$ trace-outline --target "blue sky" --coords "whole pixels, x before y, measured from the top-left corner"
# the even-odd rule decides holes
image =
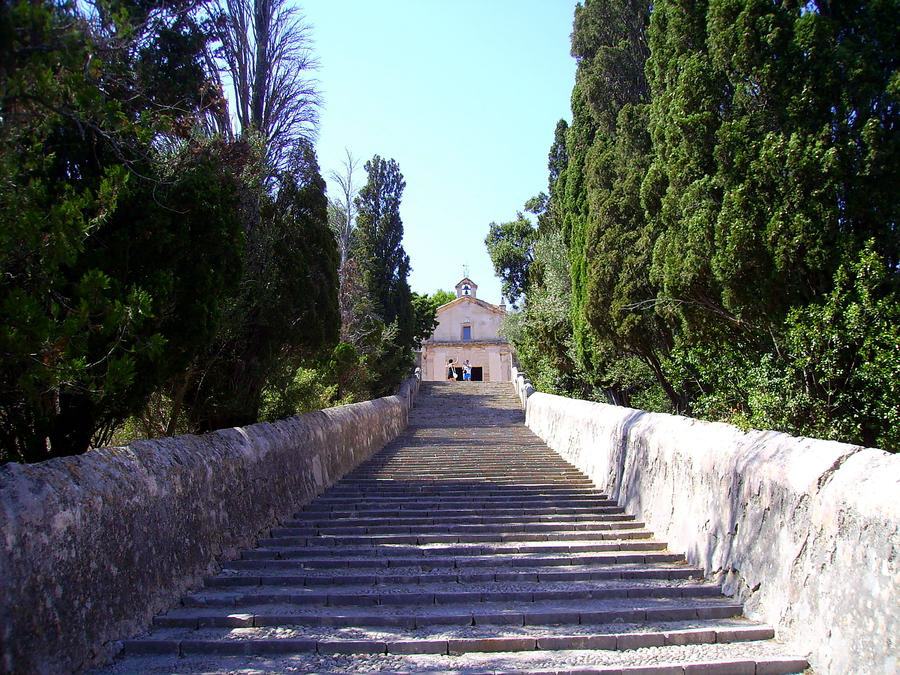
[[[495,277],[483,243],[490,221],[511,220],[529,197],[547,188],[547,156],[557,119],[570,119],[569,101],[576,66],[568,51],[575,0],[383,0],[299,0],[300,7],[311,27],[320,64],[318,76],[324,99],[317,149],[323,175],[340,166],[346,148],[363,161],[376,154],[397,159],[407,184],[401,209],[405,230],[404,244],[412,263],[411,286],[417,292],[451,289],[462,275],[462,264],[469,264],[469,274],[479,286],[479,298],[498,303],[501,283]],[[362,169],[357,182],[366,180]]]

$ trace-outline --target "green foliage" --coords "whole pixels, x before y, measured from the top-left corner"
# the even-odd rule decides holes
[[[311,145],[296,134],[272,152],[272,138],[250,124],[237,142],[202,136],[211,128],[229,129],[223,118],[227,105],[214,78],[208,34],[216,22],[206,5],[179,0],[151,3],[114,0],[97,4],[10,1],[0,5],[0,213],[0,458],[33,461],[85,451],[91,444],[245,424],[389,393],[410,369],[413,343],[431,329],[435,305],[432,298],[413,298],[408,285],[409,259],[403,250],[399,203],[404,184],[396,163],[375,157],[367,166],[370,182],[359,195],[360,225],[352,256],[338,269],[338,251],[329,226],[325,186]],[[315,95],[286,104],[292,115],[315,109]],[[302,34],[288,31],[281,45],[302,48]]]
[[[889,92],[890,73],[897,63],[896,30],[899,9],[893,3],[852,3],[854,7],[772,5],[756,1],[713,1],[688,7],[666,2],[655,4],[650,39],[652,54],[647,70],[653,94],[650,125],[654,158],[643,187],[648,217],[658,228],[650,278],[659,285],[660,312],[677,327],[677,356],[699,412],[791,430],[870,443],[877,437],[870,414],[887,423],[875,395],[855,409],[843,401],[827,382],[856,382],[854,360],[818,353],[832,368],[826,373],[815,370],[799,343],[823,316],[812,310],[830,297],[832,317],[853,306],[849,296],[832,296],[841,285],[838,265],[857,258],[868,239],[872,256],[882,256],[889,268],[896,269],[898,195],[883,191],[884,180],[897,182],[900,158],[895,130],[898,119],[896,100]],[[877,341],[875,320],[861,326],[844,323],[834,341]],[[878,45],[886,38],[893,46],[883,51]]]
[[[412,293],[412,300],[415,324],[414,337],[416,347],[420,346],[423,341],[431,336],[438,323],[436,315],[438,307],[455,299],[455,293],[438,289],[433,295]]]
[[[4,178],[0,190],[0,355],[0,455],[29,462],[84,451],[92,441],[103,441],[122,420],[142,407],[156,387],[186,365],[205,345],[217,322],[223,297],[236,283],[239,273],[240,223],[236,217],[237,191],[232,169],[244,150],[239,146],[197,142],[177,135],[201,111],[196,107],[204,82],[198,66],[201,43],[193,11],[178,3],[162,3],[148,14],[128,3],[106,3],[89,24],[77,4],[5,3],[0,10],[0,79],[0,165]],[[147,45],[163,40],[173,52],[164,56]]]
[[[396,160],[385,160],[376,155],[364,165],[369,178],[356,199],[358,214],[355,240],[351,255],[358,267],[366,294],[371,302],[371,312],[378,317],[367,334],[368,340],[377,335],[381,341],[378,358],[370,358],[368,364],[374,395],[379,396],[393,392],[410,370],[413,362],[412,351],[417,339],[417,318],[414,311],[412,294],[407,280],[410,270],[409,258],[402,245],[403,226],[399,210],[405,183]]]
[[[455,292],[439,289],[430,295],[432,302],[436,308],[453,301],[456,297]]]
[[[287,362],[283,362],[280,370],[276,371],[263,393],[259,419],[271,421],[326,408],[365,400],[368,396],[368,390],[360,384],[365,381],[363,363],[355,349],[347,343],[339,343],[328,357],[292,368]]]
[[[299,367],[287,378],[274,378],[277,384],[271,385],[264,390],[258,418],[263,421],[272,421],[329,407],[335,404],[337,385],[324,382],[321,365],[318,367]]]
[[[257,222],[249,232],[244,257],[244,273],[238,294],[231,298],[218,332],[203,356],[196,362],[186,399],[192,424],[197,428],[206,430],[251,423],[258,418],[264,390],[274,381],[282,382],[305,363],[332,349],[338,339],[339,317],[337,293],[338,279],[338,254],[334,237],[328,225],[325,188],[312,147],[302,143],[292,153],[286,170],[277,175],[279,188],[274,196],[258,186],[245,202],[244,222]]]
[[[770,419],[777,422],[778,426],[837,440],[858,439],[866,445],[888,448],[900,448],[900,360],[897,353],[900,342],[900,304],[896,276],[890,274],[884,260],[875,250],[874,242],[869,242],[854,261],[841,265],[836,272],[832,290],[820,301],[792,309],[785,324],[783,378],[792,389],[786,400],[800,403],[786,410],[776,396],[758,397],[749,404],[750,423]]]
[[[835,440],[853,439],[863,444],[891,449],[900,447],[897,431],[900,412],[897,408],[900,362],[896,354],[900,338],[900,306],[896,283],[871,243],[862,250],[857,260],[838,266],[832,290],[820,300],[791,310],[778,336],[778,344],[759,357],[747,348],[695,345],[678,350],[676,358],[701,375],[706,389],[695,398],[694,412],[704,417],[734,422],[745,427],[770,428]]]
[[[535,382],[557,392],[567,371],[575,389],[616,402],[897,449],[898,231],[900,148],[897,74],[900,8],[896,2],[768,3],[761,0],[704,0],[692,3],[587,0],[576,12],[571,49],[578,62],[570,127],[558,124],[549,160],[549,196],[528,203],[539,215],[538,237],[528,271],[524,312],[511,318],[506,329]],[[560,231],[570,267],[569,314],[548,311],[547,272],[560,264],[547,232]]]
[[[527,292],[528,278],[528,270],[533,258],[533,248],[536,235],[536,230],[530,221],[519,211],[516,220],[501,224],[491,223],[485,243],[496,273],[502,282],[502,291],[513,307],[516,307],[520,297]],[[534,209],[540,209],[540,203],[533,200],[528,204]]]
[[[501,334],[513,344],[520,364],[529,374],[533,382],[540,390],[554,393],[584,395],[581,377],[574,360],[574,347],[569,312],[571,297],[571,282],[569,274],[568,253],[560,231],[546,233],[535,245],[535,255],[541,266],[540,278],[534,274],[525,306],[521,311],[508,313],[501,328]]]

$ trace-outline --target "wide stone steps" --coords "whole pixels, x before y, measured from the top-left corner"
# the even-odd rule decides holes
[[[568,484],[538,483],[513,485],[502,487],[491,485],[472,485],[471,481],[462,482],[458,485],[450,485],[435,483],[423,485],[417,481],[406,482],[384,479],[360,485],[342,481],[327,492],[331,495],[341,495],[350,493],[355,497],[361,493],[381,495],[398,494],[404,495],[437,494],[444,496],[451,496],[455,494],[491,494],[495,495],[544,494],[588,494],[593,495],[602,494],[590,486],[574,487]]]
[[[457,517],[461,523],[489,523],[512,522],[514,518],[523,523],[536,521],[551,522],[573,522],[578,518],[585,518],[593,521],[607,524],[624,523],[634,523],[634,516],[619,512],[599,512],[593,507],[570,507],[558,509],[537,508],[526,508],[464,509],[381,509],[363,512],[354,510],[313,512],[302,517],[284,521],[284,527],[308,527],[310,522],[321,522],[327,518],[333,518],[335,523],[341,525],[351,521],[381,524],[389,519],[398,522],[427,519],[444,520]]]
[[[528,508],[546,504],[547,500],[539,496],[518,498],[500,497],[495,498],[475,497],[449,497],[445,499],[436,496],[427,498],[384,497],[379,499],[367,498],[357,500],[339,499],[321,499],[307,509],[305,513],[324,511],[343,511],[350,510],[357,511],[388,510],[394,508],[404,510],[458,509],[464,507],[469,509],[484,510],[496,507],[505,509],[516,508]],[[588,496],[559,497],[552,500],[555,508],[578,507],[595,507],[598,513],[624,513],[623,509],[606,499]]]
[[[403,487],[382,487],[374,486],[366,488],[359,487],[335,488],[328,492],[328,501],[351,501],[363,498],[372,498],[381,500],[394,499],[412,500],[438,497],[449,499],[476,498],[489,499],[520,499],[543,498],[547,499],[588,497],[610,501],[608,497],[595,491],[588,487],[576,488],[563,484],[558,487],[550,485],[543,487],[532,487],[512,490],[508,489],[504,490],[497,487],[479,490],[463,486],[453,489],[442,489],[438,486],[418,486],[414,489]]]
[[[717,586],[709,584],[675,584],[671,583],[611,585],[607,584],[581,585],[577,590],[561,584],[533,583],[507,584],[505,589],[492,588],[488,585],[471,584],[464,590],[459,590],[459,584],[420,584],[413,586],[406,584],[383,584],[376,586],[346,586],[327,592],[308,587],[271,587],[265,591],[254,588],[240,592],[211,590],[186,596],[182,601],[183,607],[240,607],[247,603],[262,604],[294,604],[327,606],[426,605],[443,605],[468,603],[527,602],[638,598],[699,598],[718,597],[721,593]]]
[[[408,522],[391,525],[348,525],[332,527],[312,524],[308,526],[274,528],[271,532],[272,539],[262,539],[260,543],[293,537],[322,537],[322,542],[333,536],[401,534],[446,534],[461,535],[480,534],[549,533],[581,532],[598,533],[622,532],[622,538],[628,538],[628,532],[633,531],[643,536],[650,536],[649,532],[633,521],[607,522],[600,521],[574,522],[562,521],[558,523],[533,521],[525,523],[502,522],[491,524],[480,523],[464,524],[432,523],[422,522],[433,520],[422,518],[396,519]],[[387,518],[382,522],[389,522]]]
[[[356,559],[384,557],[410,559],[421,557],[436,557],[444,559],[450,556],[459,556],[498,559],[505,555],[528,556],[538,554],[556,554],[614,552],[624,551],[630,553],[637,551],[665,550],[665,543],[656,541],[617,541],[564,544],[553,542],[526,542],[522,544],[508,544],[486,545],[479,544],[437,545],[432,544],[341,547],[329,546],[311,546],[260,548],[243,552],[242,560],[311,560],[323,558],[333,559],[346,556]]]
[[[649,538],[652,534],[644,530],[624,531],[619,532],[590,530],[580,531],[555,531],[533,532],[497,531],[478,533],[443,533],[438,529],[431,534],[400,533],[365,533],[354,535],[326,534],[314,531],[305,535],[280,535],[276,537],[260,539],[259,545],[267,549],[274,549],[278,547],[290,547],[322,545],[333,547],[356,546],[374,546],[380,544],[405,544],[412,545],[477,543],[546,542],[557,541],[642,539]],[[383,528],[388,529],[412,529],[410,528]]]
[[[441,569],[474,570],[484,567],[497,567],[516,568],[580,566],[594,564],[605,565],[627,563],[647,564],[683,561],[683,555],[664,552],[635,553],[631,552],[606,552],[593,554],[543,555],[518,556],[438,557],[391,557],[385,556],[371,557],[304,559],[245,559],[232,561],[225,565],[225,570],[272,570],[339,569],[343,568],[359,570],[366,569],[408,569],[431,570]]]
[[[159,629],[155,638],[130,641],[126,647],[127,652],[134,654],[166,654],[187,656],[208,654],[269,656],[275,654],[317,653],[322,654],[423,654],[456,655],[478,652],[508,652],[555,651],[592,649],[619,651],[657,647],[693,645],[723,645],[772,639],[775,633],[771,627],[750,624],[742,619],[708,621],[701,627],[691,622],[670,622],[663,626],[651,624],[600,624],[589,626],[512,627],[508,626],[446,627],[409,631],[392,628],[339,629],[296,626],[288,630],[275,632],[266,627],[235,629],[205,628],[195,629],[171,628]]]
[[[270,534],[276,536],[314,529],[381,531],[385,527],[418,529],[424,526],[433,525],[428,531],[468,532],[475,528],[496,528],[516,531],[519,526],[525,531],[534,531],[527,529],[548,527],[579,530],[619,530],[642,529],[644,524],[629,516],[619,517],[593,517],[589,514],[563,514],[516,516],[512,515],[490,516],[471,515],[451,517],[429,516],[418,516],[408,517],[399,515],[392,517],[362,518],[358,516],[341,517],[328,521],[329,513],[319,518],[304,520],[285,521],[294,524],[271,529]]]
[[[404,672],[793,673],[808,667],[802,656],[785,655],[771,628],[742,619],[742,605],[731,600],[649,530],[524,428],[519,403],[509,385],[437,383],[423,386],[408,430],[398,439],[270,532],[170,610],[155,618],[149,634],[124,642],[123,656],[108,672],[358,672],[381,671]]]
[[[652,597],[599,599],[576,598],[577,603],[564,600],[530,601],[504,599],[492,602],[463,597],[453,598],[444,605],[410,602],[402,597],[402,602],[377,605],[349,604],[345,606],[321,606],[315,602],[305,603],[298,593],[280,603],[257,602],[252,598],[245,598],[244,602],[226,609],[215,607],[180,607],[154,619],[154,625],[164,627],[251,627],[293,625],[322,626],[389,626],[413,629],[424,626],[497,624],[504,625],[584,625],[621,622],[674,621],[729,618],[742,615],[742,606],[721,598],[670,598]]]
[[[678,563],[660,563],[637,565],[574,565],[564,568],[555,566],[510,568],[505,566],[497,568],[479,567],[477,571],[462,571],[438,569],[424,571],[416,568],[392,568],[388,570],[377,570],[372,573],[361,573],[355,569],[303,569],[298,573],[260,574],[244,570],[230,570],[225,574],[207,578],[204,585],[208,588],[221,588],[241,586],[306,586],[319,588],[332,585],[355,585],[404,584],[408,585],[441,583],[476,584],[496,582],[538,582],[547,583],[562,582],[676,580],[699,580],[702,576],[702,570]]]
[[[323,517],[344,518],[355,518],[366,517],[377,518],[400,517],[426,518],[431,517],[455,517],[478,516],[495,518],[502,516],[531,517],[562,515],[586,515],[603,516],[603,519],[611,522],[633,520],[633,516],[623,513],[619,507],[574,506],[558,507],[543,507],[539,506],[523,507],[496,507],[489,510],[482,508],[418,508],[414,505],[399,508],[354,509],[346,508],[338,510],[332,509],[318,509],[307,512],[300,517],[284,522],[289,523],[296,523],[311,519],[319,519]]]

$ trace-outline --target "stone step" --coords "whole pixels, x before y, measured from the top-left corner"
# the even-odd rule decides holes
[[[413,504],[421,507],[433,505],[452,505],[468,504],[479,507],[541,504],[550,502],[555,505],[582,504],[605,506],[620,508],[616,502],[599,495],[584,494],[551,496],[541,495],[500,495],[494,496],[476,495],[386,495],[327,495],[316,498],[310,505],[341,505],[345,504],[387,506]]]
[[[439,447],[437,454],[430,456],[424,452],[424,446],[414,448],[413,452],[393,455],[389,457],[376,457],[358,466],[345,477],[351,481],[369,479],[365,474],[372,471],[395,470],[399,472],[409,472],[421,470],[433,472],[442,468],[451,475],[456,470],[467,471],[477,469],[491,473],[534,473],[538,470],[548,470],[558,473],[569,474],[581,479],[589,479],[582,471],[566,463],[560,458],[538,453],[527,453],[519,454],[514,448],[496,447],[490,455],[485,448],[454,447],[444,444]],[[423,444],[427,441],[430,445],[435,446],[434,439],[423,439]],[[483,446],[483,442],[479,440],[471,443]],[[442,467],[440,462],[453,462]]]
[[[786,675],[804,672],[809,664],[803,656],[784,656],[782,647],[769,641],[670,645],[639,650],[552,650],[542,649],[514,652],[471,652],[459,655],[430,654],[404,655],[382,653],[372,654],[361,653],[351,644],[341,648],[349,653],[336,653],[335,648],[326,643],[320,652],[304,651],[309,645],[297,644],[298,649],[280,657],[281,650],[262,656],[227,656],[215,652],[197,653],[203,647],[187,645],[186,656],[177,656],[168,645],[164,654],[152,656],[133,655],[108,672],[112,675],[133,675],[128,665],[135,660],[144,672],[189,674],[210,672],[211,659],[219,666],[214,672],[249,673],[315,672],[321,673],[375,672],[391,675],[398,673],[529,673],[544,675],[567,673],[606,675]]]
[[[561,457],[551,452],[532,436],[527,443],[522,435],[510,436],[507,430],[493,431],[483,427],[464,433],[462,429],[457,429],[449,434],[434,433],[433,430],[421,427],[408,427],[406,432],[400,440],[401,445],[393,444],[361,465],[390,462],[400,458],[421,462],[430,459],[439,459],[449,452],[462,460],[469,461],[483,457],[488,462],[501,458],[505,453],[513,461],[522,463],[525,459],[557,464],[569,470],[578,470]]]
[[[400,544],[415,545],[438,544],[537,542],[553,542],[591,540],[649,539],[653,535],[645,530],[623,531],[552,531],[532,533],[527,532],[449,533],[434,533],[426,530],[410,534],[386,533],[377,533],[350,535],[340,535],[312,533],[307,536],[287,535],[280,535],[258,540],[258,546],[266,548],[308,546],[312,547],[329,546],[365,546],[381,544]]]
[[[408,459],[420,463],[430,459],[437,460],[449,453],[465,461],[482,458],[489,462],[499,459],[505,454],[514,462],[523,463],[526,459],[555,464],[569,470],[577,471],[576,467],[566,463],[560,456],[547,452],[546,447],[531,441],[525,443],[522,436],[514,437],[501,434],[489,434],[487,429],[481,428],[465,434],[458,430],[449,435],[440,435],[421,428],[409,428],[401,446],[388,447],[384,452],[374,456],[361,465],[391,462],[399,458]]]
[[[459,471],[469,473],[477,470],[481,473],[492,473],[507,474],[520,473],[524,475],[535,474],[546,469],[556,474],[565,474],[581,480],[587,480],[586,476],[579,470],[556,461],[550,461],[534,458],[526,458],[522,462],[510,451],[496,458],[478,457],[470,460],[463,457],[454,457],[451,448],[444,448],[440,455],[430,458],[424,458],[419,454],[415,457],[398,457],[366,463],[349,473],[346,477],[351,480],[374,479],[366,473],[382,473],[386,471],[415,474],[419,471],[439,475],[443,481],[453,480],[452,474]],[[538,475],[535,482],[548,482]],[[446,462],[442,467],[441,461]]]
[[[436,534],[441,535],[529,534],[533,535],[596,532],[603,535],[597,539],[604,539],[618,532],[622,538],[633,538],[633,531],[648,532],[643,524],[633,520],[601,520],[597,519],[581,521],[574,519],[555,521],[539,521],[512,518],[496,520],[488,518],[488,522],[478,522],[473,518],[470,522],[452,523],[445,518],[425,517],[369,518],[363,517],[337,519],[335,523],[329,523],[326,514],[322,517],[286,521],[284,526],[272,528],[269,536],[343,536]]]
[[[312,606],[297,602],[262,604],[251,602],[226,609],[181,607],[154,618],[154,626],[191,628],[208,627],[228,627],[233,628],[298,625],[309,626],[387,626],[410,629],[426,626],[445,625],[467,626],[484,624],[499,625],[584,625],[598,623],[617,623],[711,620],[740,616],[743,610],[740,604],[721,599],[628,598],[615,600],[539,601],[506,601],[495,603],[463,601],[442,605],[418,605],[413,608],[400,605],[377,605],[362,607],[348,607]]]
[[[569,475],[580,478],[586,478],[582,472],[557,460],[541,460],[535,459],[522,461],[503,453],[499,453],[496,459],[481,456],[469,460],[462,458],[457,459],[453,465],[441,464],[453,459],[446,451],[432,458],[417,456],[417,459],[392,458],[386,461],[376,462],[362,466],[351,474],[352,477],[364,477],[366,471],[382,471],[386,468],[394,469],[399,473],[415,473],[419,471],[438,473],[442,476],[451,476],[455,473],[468,473],[473,472],[479,475],[487,473],[524,474],[539,474],[539,471],[547,470],[557,475]]]
[[[528,469],[530,463],[553,466],[569,472],[578,473],[579,469],[565,462],[560,456],[548,453],[545,448],[537,446],[529,447],[520,440],[501,438],[489,439],[484,437],[484,430],[480,431],[470,436],[438,437],[431,435],[407,436],[405,448],[390,449],[373,457],[357,467],[356,471],[371,466],[407,462],[412,465],[426,466],[433,461],[435,467],[439,461],[448,457],[459,460],[463,464],[473,465],[479,460],[484,460],[486,468],[491,469],[513,465]],[[509,460],[510,464],[504,464],[504,460]]]
[[[497,556],[563,553],[630,552],[661,551],[666,549],[665,542],[650,540],[628,540],[594,541],[582,543],[532,542],[484,544],[480,543],[450,545],[427,543],[403,544],[402,537],[387,535],[377,543],[370,544],[322,546],[318,545],[257,547],[242,554],[242,559],[304,559],[373,556],[419,556],[423,557],[468,556]],[[316,537],[312,542],[318,542]]]
[[[547,452],[547,448],[532,436],[508,435],[508,429],[497,432],[483,427],[464,434],[460,428],[449,435],[437,433],[430,429],[419,426],[410,426],[399,440],[400,446],[395,443],[389,446],[382,452],[370,458],[360,466],[393,461],[399,458],[421,461],[427,458],[438,458],[444,454],[451,454],[460,459],[467,460],[483,457],[487,460],[497,457],[505,453],[514,461],[536,460],[557,463],[569,469],[576,469],[558,455]]]
[[[549,456],[545,453],[537,452],[531,454],[514,452],[507,448],[498,448],[492,452],[488,452],[482,447],[477,453],[467,448],[454,450],[451,446],[445,445],[432,454],[418,449],[413,453],[399,453],[370,460],[353,471],[354,474],[360,474],[371,468],[392,465],[398,469],[423,468],[430,470],[441,468],[439,463],[448,459],[456,460],[453,466],[442,467],[450,472],[459,469],[482,469],[488,471],[502,471],[523,470],[527,472],[537,468],[548,468],[565,473],[585,477],[582,472],[558,457]],[[429,438],[432,448],[435,444]],[[484,445],[479,438],[478,443]]]
[[[340,518],[352,516],[357,517],[420,517],[499,516],[507,515],[532,517],[534,516],[564,514],[590,515],[597,516],[609,521],[620,520],[633,520],[633,516],[626,514],[621,507],[586,506],[569,506],[515,507],[473,508],[442,508],[438,506],[426,508],[416,508],[405,507],[362,509],[345,508],[341,509],[313,509],[301,511],[295,514],[293,521],[305,518],[321,518],[325,517]]]
[[[509,493],[509,488],[515,487],[518,483],[518,477],[514,476],[495,475],[487,476],[488,480],[480,480],[470,479],[462,475],[449,477],[445,475],[443,481],[437,474],[430,476],[419,475],[418,485],[425,488],[441,487],[449,481],[455,485],[468,481],[474,488],[482,488],[489,487],[498,491]],[[573,487],[587,494],[599,495],[603,498],[607,498],[586,484],[572,486],[572,479],[565,477],[560,477],[555,481],[553,477],[549,477],[548,481],[551,485],[555,483],[562,488],[570,489]],[[410,475],[398,475],[386,472],[380,475],[375,480],[389,481],[393,483],[404,483],[412,480]],[[406,492],[411,496],[418,496],[413,492]]]
[[[336,525],[341,526],[351,523],[378,526],[388,522],[404,524],[416,521],[431,520],[438,524],[458,519],[459,523],[484,524],[526,523],[540,520],[544,522],[557,522],[561,525],[574,525],[579,523],[579,518],[590,518],[584,524],[592,523],[596,529],[631,529],[642,527],[644,523],[634,520],[633,516],[624,513],[599,514],[579,509],[559,512],[540,510],[536,513],[512,509],[486,513],[482,511],[398,511],[357,512],[353,511],[331,512],[323,511],[301,512],[281,525],[286,528],[310,527],[312,523],[320,523],[330,520]]]
[[[703,575],[701,569],[680,564],[637,566],[624,564],[611,566],[527,567],[513,569],[505,568],[479,568],[477,572],[467,571],[462,572],[438,570],[424,572],[417,568],[393,568],[388,571],[364,574],[352,569],[303,570],[303,574],[269,574],[261,575],[244,571],[235,571],[231,574],[205,578],[205,586],[211,588],[229,588],[249,586],[305,586],[319,588],[325,586],[348,585],[368,586],[402,584],[412,587],[419,584],[450,583],[466,584],[477,583],[514,583],[533,582],[552,583],[561,582],[570,583],[598,581],[700,580]]]
[[[367,470],[388,466],[401,470],[418,469],[434,470],[442,468],[448,471],[476,469],[511,472],[518,471],[531,472],[539,468],[546,468],[563,473],[584,477],[584,473],[567,463],[559,457],[550,456],[545,453],[521,454],[511,448],[497,448],[490,453],[482,447],[477,451],[471,448],[453,448],[451,444],[445,444],[432,453],[417,448],[414,453],[399,453],[383,457],[377,457],[359,466],[350,475],[363,473]],[[440,461],[455,460],[454,465],[441,466]],[[431,446],[436,445],[433,440],[429,439]],[[477,443],[483,446],[483,441],[479,439]]]
[[[386,471],[373,474],[374,477],[399,481],[419,480],[423,485],[451,480],[455,482],[469,478],[477,479],[478,483],[500,485],[515,484],[520,480],[544,480],[562,485],[571,483],[573,477],[568,475],[548,470],[541,470],[526,474],[517,474],[502,472],[489,472],[474,469],[470,472],[443,470],[435,467],[432,472],[419,471],[408,473],[404,472]]]
[[[514,476],[493,475],[488,477],[486,481],[471,479],[472,484],[498,486],[503,487],[516,485],[518,482],[518,478]],[[446,476],[442,477],[436,474],[428,477],[421,477],[420,484],[425,486],[438,485],[446,482]],[[410,476],[385,473],[378,480],[387,480],[401,482],[410,481]],[[571,478],[561,477],[556,481],[551,477],[549,480],[562,486],[564,485],[568,486],[572,484]],[[454,483],[458,483],[467,480],[466,476],[455,476],[451,478]],[[585,483],[584,487],[588,487]]]
[[[448,488],[433,484],[414,488],[394,487],[376,488],[378,487],[345,489],[332,488],[327,494],[335,498],[365,499],[372,497],[398,497],[431,499],[440,498],[499,498],[503,497],[526,498],[542,498],[546,500],[565,498],[580,498],[585,496],[613,501],[598,491],[586,487],[573,489],[567,486],[554,490],[550,487],[525,490],[508,489],[494,485],[482,488],[456,487]]]
[[[497,486],[473,487],[444,487],[437,485],[420,485],[409,487],[400,485],[394,486],[363,488],[335,487],[328,491],[327,496],[336,498],[365,499],[372,497],[403,497],[410,499],[417,497],[432,498],[482,498],[521,497],[550,499],[586,496],[609,500],[607,496],[588,487],[573,489],[567,486],[561,486],[557,489],[546,487],[531,489],[502,488]]]
[[[425,485],[433,483],[464,482],[486,485],[494,483],[494,479],[505,479],[509,481],[538,482],[546,484],[583,486],[589,484],[589,479],[579,472],[566,471],[554,466],[546,466],[530,462],[524,467],[510,467],[507,463],[500,467],[470,466],[446,466],[442,469],[438,460],[424,465],[416,465],[411,462],[399,460],[390,464],[368,466],[347,476],[352,480],[386,480],[416,482]],[[444,463],[454,462],[453,457],[442,457]]]
[[[355,514],[348,516],[335,517],[333,513],[315,514],[298,514],[299,517],[286,521],[284,527],[271,529],[272,531],[308,528],[313,527],[378,527],[394,525],[399,527],[427,525],[455,527],[464,528],[482,526],[552,525],[570,529],[632,529],[644,527],[644,523],[624,514],[607,515],[590,517],[590,514],[574,513],[576,514],[556,513],[540,515],[484,515],[479,512],[467,515],[401,516],[398,510],[395,515],[371,517]],[[288,523],[300,523],[296,525],[288,525]]]
[[[645,530],[603,532],[601,531],[561,531],[538,533],[512,532],[508,533],[471,533],[467,534],[422,532],[410,534],[381,534],[377,533],[356,535],[329,535],[315,534],[307,536],[279,536],[260,539],[257,544],[265,549],[308,547],[316,548],[327,547],[347,548],[376,547],[383,545],[391,545],[393,551],[402,550],[392,546],[423,546],[437,544],[497,544],[583,542],[634,540],[652,540],[652,534]],[[664,548],[664,544],[660,543],[652,548]],[[612,550],[621,550],[620,546]]]
[[[238,635],[224,629],[162,629],[157,637],[126,641],[124,648],[127,654],[179,654],[260,655],[303,653],[308,650],[323,653],[452,654],[501,651],[516,652],[537,650],[554,651],[577,649],[603,649],[620,651],[672,645],[724,644],[772,639],[775,631],[769,626],[751,625],[735,620],[721,620],[702,623],[673,622],[670,627],[644,627],[638,624],[603,624],[591,626],[519,627],[498,626],[446,627],[419,630],[413,635],[386,627],[382,629],[335,630],[317,627],[295,627],[274,633],[266,628],[244,628]]]
[[[224,570],[297,569],[378,569],[390,568],[453,569],[465,570],[483,567],[541,567],[597,564],[601,565],[620,564],[650,564],[666,562],[684,562],[683,554],[650,552],[644,553],[622,552],[605,552],[558,555],[499,556],[483,555],[475,557],[453,556],[442,556],[392,557],[387,555],[372,557],[301,559],[241,559],[228,562],[223,565]]]
[[[409,585],[404,583],[353,587],[342,585],[333,589],[318,587],[256,587],[240,592],[232,590],[206,590],[185,596],[181,604],[186,607],[236,607],[251,604],[293,604],[341,607],[388,605],[442,605],[470,603],[562,601],[626,598],[699,598],[720,597],[721,591],[716,584],[700,583],[660,582],[653,583],[618,583],[584,582],[577,584],[536,582],[477,584],[429,584]]]
[[[487,439],[482,433],[470,438],[457,437],[453,438],[425,435],[404,437],[405,447],[401,449],[390,449],[369,459],[352,470],[348,477],[374,466],[394,465],[401,469],[407,465],[437,468],[440,460],[452,459],[465,465],[472,466],[483,459],[486,468],[493,470],[514,465],[527,470],[531,465],[543,465],[552,466],[568,472],[579,473],[579,469],[565,462],[560,456],[548,453],[546,448],[528,445],[517,439]]]
[[[567,483],[549,482],[541,480],[529,481],[517,481],[514,485],[496,486],[486,482],[470,479],[465,479],[457,481],[450,479],[440,481],[436,483],[416,480],[406,480],[400,481],[389,478],[355,478],[350,473],[334,485],[332,489],[362,488],[367,489],[389,489],[393,487],[402,487],[406,489],[429,489],[450,488],[473,489],[477,488],[488,489],[519,490],[540,490],[545,489],[558,490],[562,489],[589,490],[599,493],[587,477],[573,485]],[[582,481],[591,484],[581,486]]]

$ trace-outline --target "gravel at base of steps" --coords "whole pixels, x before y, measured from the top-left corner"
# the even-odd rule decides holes
[[[647,675],[701,672],[734,675],[790,674],[804,672],[807,663],[800,657],[785,655],[783,646],[773,640],[741,643],[650,647],[624,651],[596,650],[472,653],[448,656],[433,655],[301,654],[284,657],[133,657],[127,662],[120,662],[105,672],[111,675],[139,672],[157,675],[164,673],[331,673],[344,672],[361,673],[385,671],[392,672],[443,672],[482,673],[599,671],[616,672],[615,668],[659,667],[658,671],[645,671]],[[705,664],[705,669],[691,670],[690,664]]]
[[[491,625],[463,626],[431,626],[414,629],[398,629],[387,627],[350,626],[337,628],[294,626],[273,626],[253,628],[158,628],[135,639],[171,641],[194,640],[371,640],[386,642],[417,640],[440,640],[485,638],[548,637],[595,635],[627,635],[684,631],[717,632],[713,639],[697,640],[701,642],[716,642],[737,641],[721,638],[723,634],[747,632],[758,629],[771,634],[772,628],[738,617],[709,621],[677,621],[630,623],[601,623],[589,625],[553,625],[531,626]]]

